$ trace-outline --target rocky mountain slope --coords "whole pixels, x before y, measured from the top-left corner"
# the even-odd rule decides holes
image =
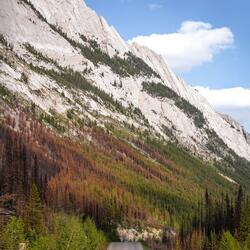
[[[223,227],[221,222],[227,202],[235,196],[240,183],[248,193],[250,186],[250,146],[247,142],[248,135],[240,125],[227,116],[216,113],[202,96],[172,72],[163,58],[146,48],[133,44],[127,44],[113,28],[86,6],[82,0],[0,0],[1,5],[0,12],[0,208],[10,211],[19,216],[24,214],[23,209],[33,185],[37,186],[42,203],[46,211],[67,213],[77,215],[81,218],[91,217],[99,227],[112,236],[117,233],[124,239],[134,239],[142,236],[145,241],[159,240],[159,235],[166,227],[173,236],[182,229],[190,235],[189,228],[207,221]],[[205,193],[215,203],[209,203],[214,209],[214,215],[208,207],[206,201],[202,199]],[[205,211],[209,212],[210,220],[203,216]],[[197,223],[198,216],[201,222]]]
[[[250,134],[248,132],[247,135],[246,134],[248,144],[250,145]]]
[[[103,126],[109,122],[127,124],[143,131],[148,131],[158,137],[167,140],[176,141],[199,156],[209,160],[240,157],[250,160],[250,146],[247,141],[246,134],[243,129],[229,121],[214,111],[207,101],[194,89],[173,73],[162,57],[148,49],[135,44],[129,45],[122,39],[114,28],[109,26],[104,18],[100,17],[81,0],[64,1],[60,0],[46,0],[42,1],[28,0],[1,0],[0,19],[1,42],[0,47],[1,58],[0,71],[0,83],[2,87],[20,96],[29,103],[33,103],[36,107],[46,112],[50,116],[61,117],[61,121],[68,118],[76,120],[85,119]],[[77,135],[78,131],[72,128],[71,135]]]

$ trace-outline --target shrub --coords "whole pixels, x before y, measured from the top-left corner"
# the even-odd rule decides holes
[[[22,220],[15,217],[12,217],[9,223],[5,226],[0,234],[0,249],[9,250],[15,250],[19,249],[19,244],[25,242],[24,224]]]

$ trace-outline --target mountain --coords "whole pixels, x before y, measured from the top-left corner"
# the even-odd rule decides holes
[[[193,211],[202,192],[208,188],[217,196],[216,191],[233,193],[238,184],[250,188],[250,146],[248,137],[241,126],[227,117],[218,114],[200,94],[172,71],[162,57],[149,49],[135,44],[130,45],[123,40],[114,28],[109,26],[104,18],[100,17],[81,0],[64,1],[60,0],[10,0],[1,2],[0,17],[0,83],[1,119],[0,142],[1,176],[0,194],[27,193],[32,181],[37,184],[43,200],[53,207],[77,211],[81,214],[91,214],[99,223],[102,218],[106,218],[105,223],[112,221],[135,221],[140,220],[149,225],[160,225],[171,215],[179,222]],[[183,212],[177,213],[181,207]]]
[[[183,145],[202,155],[210,155],[207,149],[210,142],[209,134],[206,130],[214,131],[223,142],[238,155],[250,160],[250,147],[247,143],[243,133],[234,129],[212,109],[208,102],[182,80],[174,74],[161,57],[148,49],[134,44],[130,46],[119,35],[113,27],[109,27],[105,20],[87,7],[81,0],[68,2],[56,1],[10,1],[2,3],[1,16],[1,32],[9,43],[13,44],[16,53],[38,66],[36,57],[27,48],[26,43],[45,56],[56,61],[62,67],[70,67],[77,72],[88,71],[84,76],[97,87],[111,95],[125,107],[132,106],[139,109],[155,131],[166,137],[163,127],[167,127]],[[64,98],[58,98],[59,105],[51,104],[51,97],[48,97],[48,101],[44,101],[47,107],[42,104],[38,96],[29,92],[29,98],[46,110],[52,107],[61,113],[70,108],[62,104]],[[111,115],[126,122],[128,118],[112,111],[96,107],[97,112]],[[146,85],[156,84],[152,94],[146,89]],[[134,63],[133,67],[120,70],[119,66],[124,67],[130,61]],[[34,83],[37,89],[43,88],[41,80]],[[17,86],[11,86],[3,79],[7,87],[17,91]],[[23,94],[27,95],[27,90],[22,87]],[[96,104],[92,104],[90,108],[95,109]],[[29,83],[33,85],[32,75]],[[35,76],[34,72],[26,72]],[[20,82],[14,85],[22,86]]]

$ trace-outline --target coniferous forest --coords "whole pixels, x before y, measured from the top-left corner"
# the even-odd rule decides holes
[[[248,198],[247,186],[231,183],[218,175],[214,167],[191,155],[183,149],[171,143],[165,144],[146,133],[141,134],[133,127],[127,128],[109,125],[105,128],[100,128],[94,123],[83,124],[79,131],[79,137],[74,140],[57,132],[45,126],[46,120],[37,119],[35,107],[31,106],[17,113],[17,117],[3,116],[1,120],[0,133],[0,151],[1,157],[0,194],[1,214],[7,213],[7,216],[1,216],[1,249],[19,249],[21,242],[29,249],[105,249],[109,241],[120,240],[116,229],[118,225],[127,228],[134,228],[139,231],[147,227],[163,230],[159,239],[147,238],[144,243],[151,249],[249,249],[250,217],[250,204]],[[52,124],[56,124],[58,120],[54,120]]]

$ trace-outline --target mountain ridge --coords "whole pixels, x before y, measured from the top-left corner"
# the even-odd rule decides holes
[[[17,54],[38,65],[35,53],[39,52],[54,60],[63,67],[70,67],[77,72],[90,71],[85,75],[92,83],[110,95],[125,107],[132,106],[139,109],[157,133],[168,138],[162,128],[164,126],[171,130],[181,144],[204,157],[211,156],[207,147],[209,136],[211,131],[207,133],[207,129],[214,131],[223,142],[240,156],[250,159],[250,147],[243,133],[234,129],[219,115],[215,112],[204,98],[171,71],[162,57],[148,49],[135,44],[127,44],[114,29],[108,25],[104,18],[98,17],[96,13],[88,8],[86,4],[80,0],[68,1],[18,1],[12,0],[4,3],[1,12],[1,32],[13,46]],[[196,108],[192,112],[184,110],[183,105],[175,106],[177,100],[165,97],[153,97],[142,89],[142,82],[151,82],[165,86],[172,90],[182,97],[178,102],[186,100]],[[146,66],[136,58],[141,58],[156,74],[149,77],[143,74],[122,76],[112,71],[112,64],[116,63],[114,59],[118,58],[118,62],[125,65],[128,60],[134,60],[135,65],[141,63],[144,68]],[[105,64],[97,58],[97,65],[90,60],[83,53],[83,46],[95,45],[93,41],[97,42],[98,47],[93,49],[96,54],[104,51],[106,58],[110,59],[110,64]],[[111,115],[124,121],[128,119],[99,106],[92,99],[87,98],[91,107],[96,107],[96,111],[106,115]],[[197,128],[192,117],[199,109],[205,119],[204,128]],[[44,81],[44,76],[35,75],[34,78],[41,80],[40,84],[35,84],[38,88],[42,86]],[[33,54],[23,45],[27,42],[34,47]],[[65,113],[69,107],[59,105],[58,109]],[[28,89],[24,94],[36,98],[33,93],[27,93]],[[16,13],[14,20],[10,20],[11,13]],[[58,102],[63,103],[62,98],[57,98]],[[33,85],[33,76],[29,80]],[[131,58],[129,52],[136,56]],[[48,66],[56,69],[54,64]],[[52,103],[46,106],[53,107]],[[15,90],[14,85],[11,90]],[[47,102],[51,102],[48,97]]]

